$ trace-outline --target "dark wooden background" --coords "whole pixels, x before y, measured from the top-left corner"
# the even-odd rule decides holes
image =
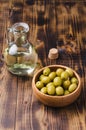
[[[0,0],[0,130],[85,130],[86,128],[86,71],[86,0]],[[60,108],[56,108],[48,107],[44,105],[37,100],[33,94],[32,87],[32,77],[21,77],[10,74],[7,70],[5,65],[3,61],[3,52],[6,45],[6,31],[8,27],[9,27],[16,22],[25,22],[29,24],[30,28],[29,39],[37,49],[39,57],[39,61],[42,66],[48,65],[52,63],[48,58],[48,53],[50,48],[54,47],[59,49],[59,58],[55,61],[57,65],[58,64],[66,65],[76,70],[81,78],[82,91],[80,97],[72,104],[66,107]]]

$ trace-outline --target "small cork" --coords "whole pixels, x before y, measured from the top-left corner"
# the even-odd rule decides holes
[[[51,48],[49,51],[48,58],[51,59],[57,59],[58,57],[58,49],[54,48]]]

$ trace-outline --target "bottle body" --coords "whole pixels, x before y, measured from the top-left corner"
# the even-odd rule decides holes
[[[8,45],[6,49],[5,48],[4,56],[7,68],[11,73],[18,75],[28,75],[32,76],[37,64],[38,55],[37,54],[34,47],[33,46],[27,39],[27,35],[28,29],[27,32],[24,30],[26,26],[25,25],[24,27],[22,22],[21,24],[18,23],[17,23],[18,27],[15,32],[14,30],[13,32],[13,30],[15,27],[16,26],[13,26],[12,33],[10,31],[9,36]],[[21,26],[22,27],[23,25],[23,28],[24,29],[19,30],[20,24]],[[26,24],[24,23],[26,25],[28,24]]]

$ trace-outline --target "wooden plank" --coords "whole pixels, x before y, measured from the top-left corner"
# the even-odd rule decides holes
[[[17,102],[16,113],[15,128],[17,130],[22,129],[20,130],[27,129],[32,129],[31,123],[32,121],[31,117],[32,115],[32,90],[31,86],[32,88],[31,83],[31,79],[29,80],[28,78],[27,80],[24,78],[21,79],[20,77],[18,80],[18,87]]]
[[[1,80],[0,81],[0,129],[7,130],[14,130],[15,122],[15,116],[16,106],[17,90],[17,84],[16,80],[17,81],[16,77],[13,76],[8,73],[6,68],[4,66],[3,75],[3,76]]]
[[[0,74],[0,129],[5,130],[14,130],[15,124],[15,116],[16,106],[17,90],[17,77],[12,75],[9,73],[8,72],[6,67],[5,65],[5,63],[1,69]],[[6,1],[0,1],[0,33],[1,31],[0,38],[0,50],[2,55],[4,52],[4,50],[6,46],[6,34],[8,22],[9,16],[9,3]]]

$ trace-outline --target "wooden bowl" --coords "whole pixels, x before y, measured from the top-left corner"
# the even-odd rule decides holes
[[[36,96],[38,100],[42,102],[44,104],[48,106],[57,107],[61,107],[66,106],[72,103],[79,97],[81,90],[81,81],[79,76],[73,69],[74,74],[78,80],[78,87],[71,93],[67,95],[59,96],[55,95],[57,96],[53,96],[45,94],[44,94],[40,91],[39,90],[36,86],[36,82],[38,81],[38,78],[45,68],[44,66],[43,68],[36,72],[32,80],[32,86],[34,95]],[[65,68],[63,69],[69,68],[67,66],[57,65],[52,65],[48,66],[45,67],[48,67],[52,70],[50,71],[54,71],[58,68]]]

